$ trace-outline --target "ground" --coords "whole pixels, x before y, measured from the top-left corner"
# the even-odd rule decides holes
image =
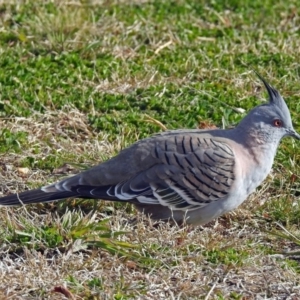
[[[234,127],[250,109],[266,100],[267,94],[253,71],[257,71],[281,92],[291,111],[296,130],[300,130],[297,124],[300,115],[299,88],[300,17],[297,1],[228,1],[114,1],[78,1],[5,0],[0,3],[0,145],[1,195],[38,187],[72,174],[110,158],[135,141],[165,129],[218,127],[227,128]],[[238,209],[202,227],[188,227],[154,222],[141,215],[130,205],[100,201],[71,199],[57,203],[31,205],[26,207],[0,208],[0,299],[259,299],[300,299],[299,249],[300,245],[299,219],[300,215],[299,196],[299,142],[286,138],[281,142],[271,174],[254,194]]]

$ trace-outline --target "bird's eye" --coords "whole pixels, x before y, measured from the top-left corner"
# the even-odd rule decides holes
[[[273,125],[276,127],[282,127],[282,121],[280,119],[276,119],[273,121]]]

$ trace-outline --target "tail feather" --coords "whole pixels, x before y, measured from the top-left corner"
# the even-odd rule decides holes
[[[50,202],[53,201],[68,198],[77,196],[76,195],[76,193],[68,191],[57,192],[47,193],[40,189],[36,189],[34,190],[26,191],[18,194],[14,194],[6,196],[2,198],[0,198],[0,206],[13,206],[27,204],[46,202]]]

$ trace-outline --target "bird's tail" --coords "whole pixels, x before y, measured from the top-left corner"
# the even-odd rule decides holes
[[[23,192],[18,194],[14,194],[10,195],[0,198],[0,206],[12,206],[30,204],[34,203],[49,202],[57,200],[65,199],[66,198],[75,197],[76,194],[70,191],[45,192],[41,189],[34,189],[36,190],[31,190]]]

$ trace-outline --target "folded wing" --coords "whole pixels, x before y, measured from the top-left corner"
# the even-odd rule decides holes
[[[196,134],[188,135],[179,134],[168,136],[154,137],[144,167],[142,164],[135,172],[130,169],[129,175],[120,180],[120,176],[116,174],[118,181],[114,182],[114,173],[118,169],[118,165],[108,169],[108,162],[93,168],[93,172],[84,172],[51,185],[46,186],[39,189],[25,192],[0,198],[0,204],[5,206],[52,201],[72,197],[101,199],[115,201],[126,201],[144,205],[161,205],[170,209],[184,211],[198,209],[227,196],[235,179],[235,158],[232,149],[222,140],[210,136],[204,137]],[[120,173],[124,172],[122,165],[122,155],[119,155],[119,161],[117,156],[114,163],[119,165]],[[103,172],[112,172],[106,175],[107,180],[103,179]],[[150,159],[154,163],[149,163]]]

